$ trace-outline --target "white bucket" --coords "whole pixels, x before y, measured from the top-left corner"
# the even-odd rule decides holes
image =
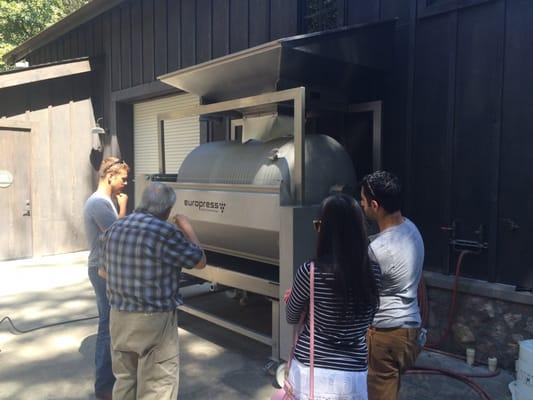
[[[516,381],[514,381],[510,383],[508,387],[512,395],[512,400],[518,400],[517,397],[516,392],[516,388],[517,384]]]
[[[517,377],[515,389],[515,394],[516,400],[520,400],[533,399],[533,340],[520,341],[519,358],[516,363],[516,369]]]
[[[516,364],[517,370],[516,369],[517,375],[517,381],[524,385],[525,386],[531,387],[533,390],[533,364],[527,364],[520,360],[518,360]]]
[[[529,364],[533,369],[533,340],[525,340],[519,342],[519,359],[522,363],[527,364]]]
[[[531,395],[522,389],[520,387],[517,382],[518,381],[514,381],[509,384],[509,389],[512,395],[512,400],[530,400],[532,399]]]

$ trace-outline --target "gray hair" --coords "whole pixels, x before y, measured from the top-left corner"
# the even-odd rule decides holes
[[[145,189],[142,194],[142,198],[139,207],[140,210],[150,213],[159,217],[163,216],[173,206],[176,201],[176,195],[173,189],[161,182],[151,182]]]

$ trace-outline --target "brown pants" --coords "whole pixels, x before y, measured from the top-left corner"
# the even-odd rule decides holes
[[[368,371],[368,400],[397,400],[400,387],[400,377],[405,371],[413,366],[421,349],[417,342],[419,328],[371,328],[368,329],[367,340],[369,352]]]
[[[112,366],[116,381],[113,388],[113,398],[119,400],[176,400],[178,395],[179,375],[177,316],[177,310],[157,313],[144,313],[124,312],[111,309],[110,318],[110,325],[112,356]]]

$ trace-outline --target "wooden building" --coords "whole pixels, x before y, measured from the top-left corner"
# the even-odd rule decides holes
[[[395,20],[394,55],[390,71],[376,91],[374,100],[383,103],[382,167],[398,174],[405,185],[405,212],[421,229],[426,245],[426,277],[430,287],[451,289],[458,253],[453,247],[480,250],[466,257],[461,272],[460,290],[472,296],[487,296],[496,301],[505,300],[508,304],[533,305],[530,293],[516,292],[516,288],[533,289],[533,190],[529,187],[533,179],[533,73],[533,3],[529,0],[129,0],[93,0],[89,4],[7,54],[5,58],[9,63],[25,58],[33,67],[86,57],[92,62],[89,77],[93,113],[91,121],[103,116],[103,125],[110,133],[106,140],[106,152],[115,154],[119,152],[133,168],[133,174],[157,173],[155,114],[207,100],[177,90],[158,81],[159,76],[283,37],[352,25]],[[229,139],[229,124],[225,120],[192,120],[164,128],[171,142],[173,156],[166,161],[168,171],[177,169],[187,152],[199,143]],[[0,88],[0,116],[12,120],[28,119],[25,113],[36,110],[34,104],[56,103],[56,97],[65,94],[42,89],[50,83],[33,83],[30,92]],[[521,335],[533,334],[533,321],[523,315]],[[79,97],[85,86],[75,84],[68,87],[74,97]],[[90,147],[89,143],[79,155],[86,169]],[[60,137],[52,135],[50,141],[64,142]]]

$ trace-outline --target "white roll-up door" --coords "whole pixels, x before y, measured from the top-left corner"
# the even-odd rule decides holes
[[[178,110],[199,104],[199,97],[189,94],[180,94],[134,104],[134,164],[136,177],[146,174],[159,173],[159,163],[157,129],[157,113]],[[189,152],[199,145],[200,133],[199,116],[165,122],[164,128],[165,148],[165,169],[167,173],[177,173],[182,162]]]

